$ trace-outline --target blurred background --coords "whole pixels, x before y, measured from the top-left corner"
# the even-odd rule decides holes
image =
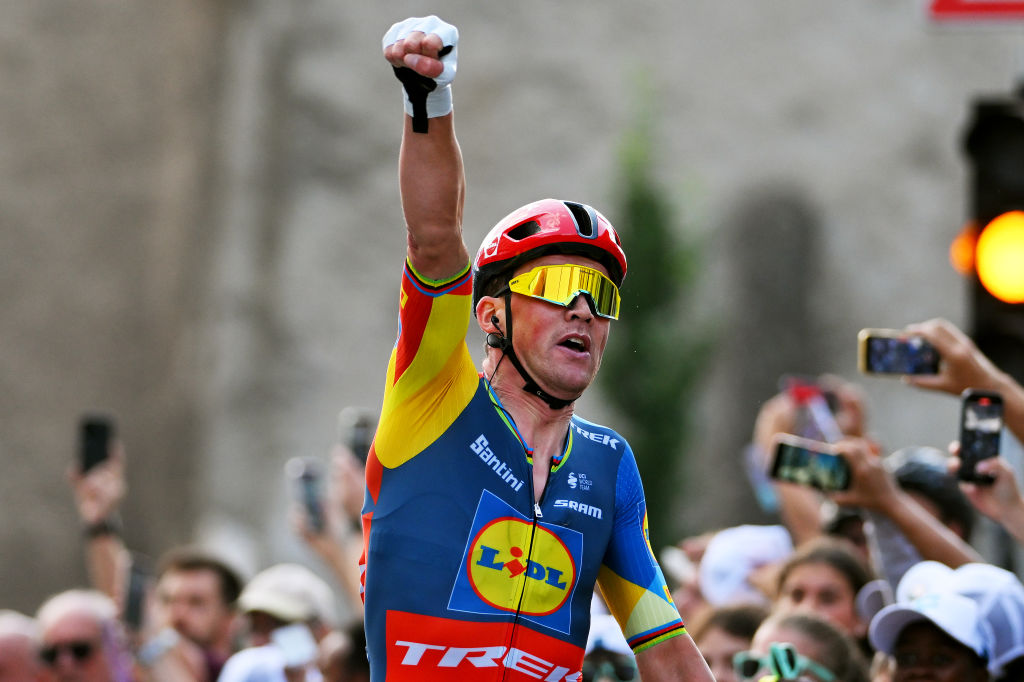
[[[400,89],[380,55],[380,38],[391,23],[410,15],[437,14],[461,28],[455,114],[469,178],[464,233],[472,251],[493,223],[517,206],[547,195],[591,203],[618,225],[636,223],[624,188],[639,175],[662,209],[656,218],[678,259],[647,266],[686,269],[671,304],[656,313],[675,346],[620,339],[646,377],[682,353],[698,360],[666,413],[680,418],[679,443],[644,461],[642,474],[670,491],[652,500],[661,540],[761,519],[741,457],[759,405],[776,391],[780,374],[831,372],[861,383],[868,396],[870,428],[889,450],[912,444],[944,446],[956,436],[958,401],[856,373],[856,334],[863,327],[896,327],[938,316],[970,326],[970,286],[949,264],[948,248],[971,213],[963,140],[977,97],[1012,93],[1024,71],[1024,22],[937,23],[925,2],[886,2],[658,3],[407,1],[360,3],[331,0],[140,0],[133,2],[14,1],[4,4],[0,26],[0,181],[0,281],[2,288],[0,379],[0,605],[31,612],[47,594],[85,581],[81,535],[66,474],[75,456],[79,414],[99,410],[115,415],[126,450],[129,488],[123,515],[128,546],[155,556],[173,544],[194,541],[221,549],[250,575],[270,562],[307,556],[288,526],[283,463],[292,456],[325,456],[336,438],[337,412],[348,405],[377,410],[396,326],[397,287],[405,244],[395,171],[402,118]],[[601,384],[580,401],[578,413],[623,430],[614,384]],[[645,300],[629,300],[628,278],[623,313],[642,312]],[[632,274],[643,266],[626,235]]]

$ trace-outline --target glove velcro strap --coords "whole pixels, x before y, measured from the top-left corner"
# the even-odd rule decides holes
[[[426,103],[427,96],[437,88],[437,84],[434,79],[419,74],[407,67],[393,67],[396,76],[402,84],[413,110],[412,130],[417,133],[428,133],[428,119]]]

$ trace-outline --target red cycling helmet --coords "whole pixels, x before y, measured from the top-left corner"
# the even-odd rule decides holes
[[[612,280],[620,287],[627,270],[626,258],[616,231],[606,218],[588,205],[549,198],[534,202],[517,209],[497,223],[485,238],[473,262],[474,286],[473,290],[474,304],[479,301],[489,282],[495,277],[512,271],[522,263],[551,253],[580,255],[593,259],[606,267]]]

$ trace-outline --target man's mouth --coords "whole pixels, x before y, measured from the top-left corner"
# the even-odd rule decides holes
[[[584,353],[588,351],[588,343],[583,337],[575,336],[570,336],[560,342],[558,345],[579,353]]]

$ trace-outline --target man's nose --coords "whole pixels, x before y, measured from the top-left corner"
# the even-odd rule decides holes
[[[568,307],[569,311],[575,316],[589,318],[593,317],[593,311],[591,305],[590,295],[586,293],[579,293],[573,300]]]

